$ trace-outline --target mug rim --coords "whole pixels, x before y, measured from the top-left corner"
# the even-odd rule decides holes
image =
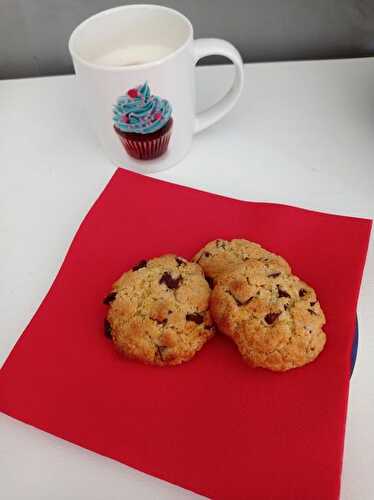
[[[98,70],[109,71],[130,71],[144,69],[159,65],[171,59],[184,50],[193,39],[193,27],[191,22],[187,17],[177,10],[162,5],[146,4],[133,4],[129,5],[124,5],[115,7],[101,11],[87,18],[77,25],[69,37],[68,46],[71,56],[82,64]],[[187,38],[183,43],[169,54],[154,61],[140,64],[124,66],[109,65],[105,65],[89,61],[84,58],[75,51],[72,46],[75,38],[79,35],[79,33],[86,25],[99,18],[118,11],[138,9],[145,8],[156,10],[160,10],[174,14],[181,18],[188,27],[189,31]]]

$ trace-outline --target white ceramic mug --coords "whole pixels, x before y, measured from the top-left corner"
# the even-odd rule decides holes
[[[155,5],[129,5],[106,10],[87,19],[76,28],[70,37],[69,46],[87,115],[106,153],[115,164],[144,173],[157,172],[173,166],[188,153],[194,134],[208,127],[223,117],[233,106],[239,97],[243,84],[243,64],[239,52],[229,42],[218,39],[203,39],[193,40],[193,28],[189,20],[180,13],[169,8]],[[196,115],[195,108],[195,82],[194,67],[199,59],[212,54],[224,55],[233,62],[236,72],[232,87],[219,103]]]

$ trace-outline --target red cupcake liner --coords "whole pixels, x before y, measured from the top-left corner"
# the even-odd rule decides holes
[[[170,118],[167,124],[159,131],[148,135],[144,134],[145,135],[130,133],[125,133],[114,127],[127,153],[132,157],[141,160],[149,160],[154,159],[164,154],[168,147],[172,130],[172,118]]]

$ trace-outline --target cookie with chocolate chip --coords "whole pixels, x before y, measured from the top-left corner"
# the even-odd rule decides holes
[[[217,239],[206,244],[195,256],[192,260],[199,264],[203,269],[207,280],[213,285],[218,276],[231,271],[244,262],[251,260],[258,260],[262,262],[274,261],[287,272],[291,271],[288,263],[281,257],[265,249],[258,244],[244,239],[239,239],[227,240]]]
[[[210,289],[200,266],[175,255],[166,255],[136,263],[131,270],[124,273],[115,283],[104,301],[109,307],[104,329],[106,336],[110,336],[118,349],[128,357],[159,366],[179,364],[192,358],[215,333],[208,308],[210,293]]]
[[[210,306],[212,317],[220,331],[233,339],[245,361],[253,366],[266,368],[275,371],[283,371],[302,366],[314,360],[324,348],[326,336],[322,328],[325,323],[325,317],[313,289],[297,277],[287,272],[275,262],[267,261],[251,260],[240,265],[233,271],[218,278],[211,295]]]

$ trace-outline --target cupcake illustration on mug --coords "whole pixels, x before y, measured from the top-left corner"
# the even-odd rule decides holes
[[[167,150],[172,130],[173,120],[171,116],[172,110],[170,103],[167,100],[151,94],[148,82],[133,88],[129,89],[125,96],[120,96],[113,108],[113,116],[114,130],[118,135],[125,149],[130,156],[140,160],[150,160],[158,157],[164,154]]]

